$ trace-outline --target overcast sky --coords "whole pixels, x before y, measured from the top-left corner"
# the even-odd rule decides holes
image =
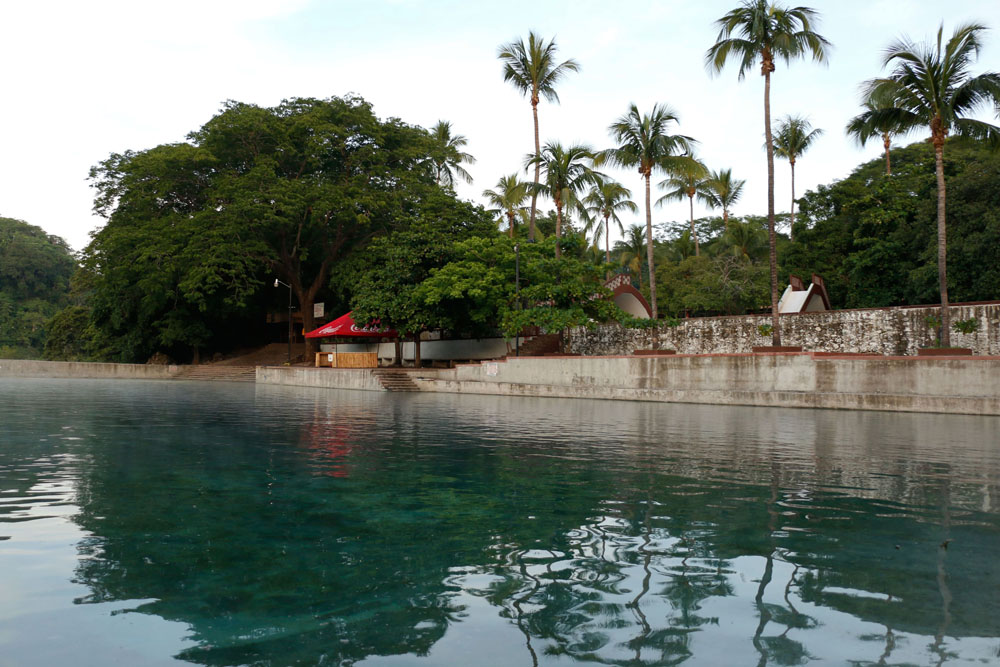
[[[699,155],[712,169],[730,168],[748,183],[736,214],[766,212],[766,173],[763,143],[762,77],[753,72],[740,83],[734,66],[713,77],[704,70],[704,53],[718,34],[712,22],[736,5],[736,0],[633,2],[459,2],[423,0],[308,1],[212,0],[157,2],[94,0],[87,2],[4,2],[0,11],[0,56],[2,63],[0,215],[22,219],[63,237],[79,251],[102,220],[91,212],[93,193],[86,180],[89,168],[112,153],[179,141],[206,122],[228,98],[267,106],[295,96],[330,97],[356,92],[374,104],[376,114],[427,127],[444,118],[469,139],[467,150],[479,159],[470,169],[476,183],[458,188],[459,196],[476,199],[502,175],[518,170],[533,146],[530,104],[503,80],[496,47],[533,31],[556,39],[561,57],[577,59],[582,68],[559,85],[560,105],[542,102],[539,109],[541,139],[608,147],[607,126],[635,103],[645,112],[656,102],[669,104],[681,116],[678,131],[700,140]],[[834,44],[828,67],[805,61],[779,66],[772,79],[772,115],[803,114],[826,133],[797,164],[797,193],[845,176],[862,161],[880,156],[880,144],[860,149],[844,136],[843,125],[858,112],[858,83],[880,73],[880,52],[897,35],[930,40],[944,18],[946,32],[972,19],[993,27],[975,71],[1000,70],[1000,15],[997,0],[955,0],[946,4],[921,0],[814,0],[811,4],[822,12],[818,30]],[[777,162],[777,211],[787,211],[790,197],[788,164]],[[654,222],[687,219],[686,202],[654,210]],[[641,182],[636,172],[615,172],[641,206]],[[902,143],[924,138],[914,133]]]

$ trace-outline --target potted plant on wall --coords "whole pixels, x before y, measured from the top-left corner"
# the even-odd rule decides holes
[[[779,353],[802,352],[802,346],[771,346],[752,346],[752,352],[756,354],[772,354]],[[762,324],[757,326],[757,331],[759,335],[765,338],[770,338],[773,330],[773,325],[769,324]]]
[[[931,345],[918,349],[918,356],[967,356],[972,355],[972,349],[964,347],[941,347],[941,332],[942,322],[940,317],[936,315],[930,315],[925,318],[928,329],[934,336]],[[978,318],[972,317],[965,320],[958,320],[953,322],[953,328],[958,332],[964,334],[973,334],[980,328]]]

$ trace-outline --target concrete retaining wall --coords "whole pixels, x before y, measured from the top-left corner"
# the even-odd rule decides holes
[[[932,344],[935,334],[927,324],[927,318],[940,312],[936,307],[893,308],[831,311],[830,312],[781,315],[782,345],[801,346],[807,351],[866,353],[896,356],[916,355],[920,348]],[[616,324],[599,326],[593,329],[578,328],[571,331],[567,341],[568,350],[586,355],[609,355],[630,354],[637,349],[672,349],[684,354],[749,353],[754,346],[770,345],[770,337],[761,337],[757,326],[771,323],[770,315],[696,318],[682,320],[679,326],[644,330],[626,329]],[[972,334],[951,333],[952,346],[971,348],[976,355],[1000,355],[1000,301],[984,304],[959,305],[950,307],[952,322],[975,317],[979,322],[979,330]]]
[[[522,358],[439,371],[435,379],[415,379],[421,390],[466,393],[769,406],[856,409],[1000,415],[1000,358],[855,358],[815,357],[810,354],[782,355],[722,355],[651,357],[592,357]]]
[[[348,389],[374,391],[386,391],[372,374],[370,369],[340,369],[301,367],[287,367],[257,366],[256,371],[256,384],[269,384],[337,389]]]
[[[28,377],[75,378],[162,379],[171,379],[181,368],[175,365],[159,365],[77,362],[39,361],[35,360],[0,360],[0,377]]]

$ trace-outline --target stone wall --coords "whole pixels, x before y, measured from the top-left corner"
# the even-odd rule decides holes
[[[127,379],[171,379],[178,373],[179,367],[175,365],[134,364],[87,362],[73,362],[26,360],[0,360],[0,377],[65,378],[78,378],[97,379],[104,378]]]
[[[930,306],[828,311],[821,313],[789,314],[781,316],[782,345],[802,346],[805,351],[863,353],[903,356],[916,355],[919,348],[932,344],[934,334],[925,320],[939,312],[939,308]],[[629,354],[638,349],[672,349],[682,354],[731,353],[751,352],[752,347],[770,345],[770,337],[761,337],[757,326],[772,322],[769,315],[683,319],[679,326],[654,329],[626,329],[616,324],[599,326],[593,329],[578,328],[571,331],[567,340],[568,351],[588,355],[608,355]],[[954,347],[970,347],[975,355],[1000,355],[1000,302],[954,305],[950,308],[952,322],[976,317],[979,321],[979,330],[972,334],[961,334],[952,330],[951,342]]]

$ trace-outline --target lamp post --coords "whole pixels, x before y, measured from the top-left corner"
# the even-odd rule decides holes
[[[518,310],[520,310],[521,306],[519,294],[519,243],[514,244],[515,256],[515,274],[516,294],[516,298],[518,306]],[[519,358],[519,349],[520,331],[517,331],[515,337],[515,356]]]
[[[293,334],[292,313],[293,309],[292,302],[292,289],[291,285],[276,278],[275,280],[274,287],[276,288],[282,285],[288,287],[288,336],[287,340],[288,344],[287,361],[288,365],[291,365],[292,357],[292,338]]]

